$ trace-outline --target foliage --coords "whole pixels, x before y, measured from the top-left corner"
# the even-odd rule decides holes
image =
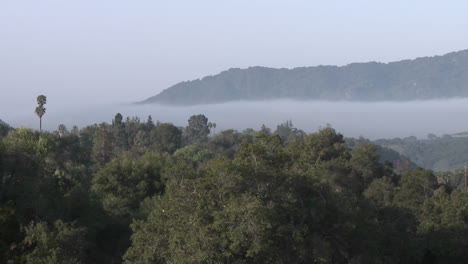
[[[8,134],[9,131],[13,129],[8,125],[8,124],[4,122],[0,119],[0,139]]]
[[[290,121],[279,125],[273,134],[265,125],[258,131],[248,129],[242,132],[228,130],[209,135],[215,125],[202,115],[192,116],[184,129],[168,123],[153,122],[151,117],[144,123],[138,117],[126,118],[117,113],[111,124],[101,123],[70,131],[61,125],[56,133],[40,132],[25,128],[10,130],[0,141],[0,263],[7,263],[299,263],[463,263],[467,256],[463,249],[467,244],[467,192],[463,189],[463,171],[436,173],[426,169],[417,168],[394,150],[376,145],[366,139],[346,139],[329,126],[309,135],[295,128]],[[418,142],[414,137],[405,141]]]
[[[16,244],[20,242],[21,236],[20,227],[18,222],[16,213],[16,209],[12,201],[8,201],[0,207],[0,262],[5,263],[7,259],[14,255],[14,251]]]
[[[236,153],[238,152],[241,145],[244,141],[251,142],[252,140],[252,135],[245,133],[240,133],[232,129],[223,131],[217,134],[212,136],[209,141],[207,147],[212,153],[219,155],[223,155],[232,159],[233,159]]]
[[[34,224],[32,223],[25,229],[26,235],[24,242],[29,246],[34,246],[32,251],[27,253],[25,257],[27,263],[48,264],[80,264],[84,258],[86,246],[85,236],[86,232],[85,228],[74,227],[73,225],[65,223],[58,219],[52,226],[48,226],[45,222],[41,222]]]
[[[381,177],[378,173],[386,170],[379,162],[374,148],[368,147],[356,152],[355,159],[345,145],[341,135],[335,133],[333,129],[327,128],[305,138],[309,145],[299,144],[286,149],[278,135],[269,136],[263,133],[257,134],[251,143],[243,143],[233,161],[222,157],[211,160],[203,169],[175,168],[170,174],[165,195],[151,200],[150,211],[146,220],[136,220],[133,225],[132,245],[125,255],[126,263],[203,263],[207,262],[226,263],[344,263],[366,259],[370,263],[385,258],[372,251],[367,251],[363,241],[381,242],[382,237],[374,237],[368,226],[378,229],[376,224],[365,220],[365,214],[374,214],[366,211],[367,205],[328,184],[328,170],[322,170],[322,163],[347,161],[352,165],[362,165],[355,170],[362,176]],[[294,162],[303,165],[306,160],[310,169],[299,168]],[[343,167],[353,167],[344,163]]]
[[[164,179],[162,175],[162,171],[165,166],[167,157],[153,153],[146,153],[145,155],[135,158],[127,154],[108,163],[94,174],[91,189],[101,195],[104,209],[112,215],[121,217],[130,215],[137,210],[140,202],[145,198],[160,193],[164,192]]]
[[[439,185],[435,176],[431,171],[419,168],[414,171],[403,173],[400,180],[400,186],[396,192],[395,197],[395,202],[398,206],[410,209],[413,211],[418,212],[426,200],[427,200],[433,196],[435,191],[439,186]]]
[[[205,141],[206,141],[208,134],[209,136],[210,130],[208,120],[208,118],[201,114],[199,115],[194,115],[189,118],[187,127],[186,127],[185,131],[188,142],[195,143],[199,143]]]
[[[213,156],[211,152],[210,151],[200,147],[197,145],[189,145],[178,150],[174,153],[174,157],[178,158],[180,160],[184,160],[192,162],[193,165],[196,166],[211,159]]]
[[[178,128],[172,124],[168,123],[159,123],[155,128],[151,130],[150,136],[156,150],[160,152],[167,152],[171,154],[173,153],[182,146],[182,133],[179,128]]]

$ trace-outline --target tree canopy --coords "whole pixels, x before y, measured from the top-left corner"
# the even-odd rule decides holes
[[[362,139],[347,139],[330,126],[308,134],[294,127],[290,121],[280,124],[274,132],[263,126],[257,131],[249,129],[242,132],[227,130],[211,135],[209,130],[215,126],[203,115],[192,115],[186,127],[181,128],[168,123],[153,122],[151,118],[142,123],[139,118],[116,115],[111,124],[103,123],[69,131],[62,125],[54,133],[40,132],[27,128],[9,129],[4,137],[0,137],[0,262],[12,264],[34,263],[314,263],[464,263],[467,256],[464,245],[468,245],[467,190],[459,188],[460,172],[438,173],[413,166],[399,166],[402,156]]]

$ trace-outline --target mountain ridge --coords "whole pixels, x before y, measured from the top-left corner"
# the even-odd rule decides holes
[[[187,105],[220,103],[232,101],[247,100],[292,99],[298,100],[357,101],[397,101],[420,100],[462,97],[468,97],[468,49],[441,55],[384,63],[376,61],[352,63],[343,66],[323,65],[307,67],[288,68],[271,68],[259,66],[250,67],[245,69],[233,68],[217,74],[190,81],[180,82],[139,103],[155,103],[181,105]]]

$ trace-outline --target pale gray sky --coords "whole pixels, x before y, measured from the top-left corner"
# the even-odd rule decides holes
[[[363,0],[298,1],[252,0],[188,0],[184,1],[170,0],[98,0],[0,0],[0,118],[7,116],[17,107],[30,106],[38,94],[46,94],[50,102],[64,106],[84,102],[131,102],[145,99],[178,82],[215,74],[232,67],[245,68],[251,66],[284,67],[288,68],[326,64],[344,65],[352,62],[375,61],[385,62],[417,57],[437,55],[468,48],[467,19],[468,1],[400,0],[385,1]]]

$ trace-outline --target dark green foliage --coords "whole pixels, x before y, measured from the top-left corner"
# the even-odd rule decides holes
[[[65,127],[58,128],[57,133],[39,132],[23,128],[9,131],[0,141],[0,263],[229,263],[463,263],[466,258],[468,203],[466,191],[461,190],[463,171],[437,173],[423,169],[413,169],[414,164],[398,164],[404,158],[394,151],[375,145],[364,139],[346,139],[329,126],[309,135],[293,127],[291,122],[281,123],[273,134],[265,126],[259,131],[249,129],[241,133],[227,129],[209,137],[210,128],[216,128],[204,115],[192,116],[185,131],[168,123],[140,122],[139,118],[125,118],[117,114],[111,124],[103,123],[68,132]],[[418,142],[414,137],[405,141]]]
[[[171,154],[173,153],[182,146],[182,134],[181,130],[172,124],[168,123],[158,123],[151,131],[150,136],[154,146],[157,151],[162,152],[167,152]]]
[[[432,199],[426,201],[423,208],[420,227],[418,231],[429,238],[425,242],[433,257],[438,259],[436,263],[462,263],[468,256],[465,249],[468,244],[468,234],[467,230],[468,224],[468,192],[464,190],[454,192],[450,195],[443,193]]]
[[[113,122],[113,126],[118,127],[123,125],[123,116],[119,113],[117,113],[114,118]]]
[[[378,178],[373,180],[365,190],[363,194],[365,198],[366,198],[370,201],[376,205],[380,207],[388,207],[392,205],[395,193],[395,185],[389,177]]]
[[[219,74],[192,81],[179,83],[144,101],[141,103],[158,103],[190,105],[195,104],[218,103],[243,100],[260,100],[284,98],[303,100],[342,100],[365,101],[382,101],[395,100],[400,101],[458,97],[468,97],[468,76],[465,71],[468,66],[468,49],[440,56],[421,58],[389,63],[370,62],[366,63],[355,63],[340,67],[331,66],[304,67],[292,69],[277,69],[261,67],[253,67],[246,69],[230,69]]]
[[[73,225],[65,223],[60,220],[54,222],[53,226],[48,226],[47,223],[41,222],[36,224],[32,223],[25,229],[26,235],[24,241],[26,245],[34,248],[24,256],[26,263],[49,264],[79,264],[84,260],[86,245],[85,235],[86,233],[86,229],[73,226]]]
[[[186,127],[185,131],[185,135],[187,139],[188,142],[193,143],[200,143],[206,141],[207,138],[210,133],[209,123],[208,122],[208,118],[201,114],[199,115],[194,115],[189,118],[187,127]]]
[[[149,115],[147,119],[147,123],[146,124],[147,130],[151,130],[153,129],[155,125],[154,123],[151,115]]]
[[[5,263],[7,259],[11,258],[14,254],[15,249],[16,245],[20,242],[22,235],[20,231],[20,226],[18,220],[17,221],[16,209],[13,201],[9,201],[1,205],[0,210],[0,262]]]
[[[8,134],[9,131],[13,129],[8,125],[8,124],[4,122],[0,119],[0,139]]]
[[[40,213],[43,208],[43,199],[32,199],[31,195],[36,198],[40,197],[46,199],[42,193],[52,179],[45,176],[45,162],[44,158],[47,154],[50,143],[46,138],[39,138],[38,133],[22,128],[12,132],[3,140],[4,152],[2,162],[2,167],[0,173],[0,199],[4,201],[12,200],[20,203],[17,209],[22,216],[26,216],[27,219],[31,219],[32,215]]]
[[[130,148],[135,145],[138,132],[138,131],[142,131],[146,129],[146,124],[142,123],[138,117],[133,117],[131,118],[127,117],[125,123],[124,122],[125,134],[124,140],[123,144],[125,145],[122,146],[125,150]],[[117,143],[121,141],[117,137],[116,141]]]
[[[253,137],[249,134],[245,133],[240,133],[234,130],[230,129],[230,130],[221,131],[221,132],[211,137],[208,142],[208,149],[212,152],[219,155],[223,155],[232,159],[238,151],[242,142],[247,141],[251,141]]]
[[[203,148],[197,145],[189,145],[178,150],[174,153],[174,157],[179,158],[177,159],[187,161],[191,162],[196,168],[199,164],[201,164],[209,160],[213,157],[213,155],[210,151]]]
[[[114,135],[110,126],[105,123],[101,123],[96,132],[93,136],[93,145],[92,143],[93,151],[93,157],[95,161],[101,165],[103,165],[111,160],[115,155],[113,151],[115,144],[115,140]]]
[[[291,145],[286,148],[278,135],[269,136],[263,133],[256,134],[251,143],[243,142],[233,161],[220,157],[197,169],[180,162],[169,172],[165,195],[151,200],[144,206],[148,212],[147,219],[135,221],[133,225],[132,245],[124,257],[127,263],[395,263],[413,263],[422,255],[414,240],[416,223],[409,213],[392,208],[393,196],[389,196],[384,203],[378,203],[383,209],[373,209],[359,193],[352,195],[342,189],[334,188],[336,179],[329,185],[330,164],[343,166],[342,170],[360,176],[364,189],[372,179],[378,180],[381,172],[389,173],[383,165],[379,165],[375,149],[370,145],[351,152],[345,145],[342,137],[329,127],[318,133],[306,136],[304,144]],[[306,169],[300,168],[306,164]]]
[[[117,113],[114,118],[112,125],[113,143],[114,147],[122,149],[127,149],[127,137],[125,129],[125,125],[123,122],[123,116],[119,113]]]
[[[424,202],[433,196],[435,191],[439,186],[439,185],[435,176],[431,171],[419,168],[409,172],[402,173],[400,181],[400,187],[395,194],[395,201],[398,206],[406,208],[418,213],[424,203]]]
[[[167,157],[153,153],[149,153],[137,158],[127,154],[122,157],[109,162],[94,175],[91,189],[101,195],[104,209],[110,214],[114,216],[127,217],[134,213],[138,209],[139,203],[147,197],[163,192],[164,188],[164,179],[162,176],[162,171],[165,166]]]
[[[346,143],[349,147],[354,148],[358,147],[362,144],[373,144],[379,156],[379,161],[382,163],[387,163],[392,166],[397,173],[401,173],[415,169],[418,166],[410,160],[410,159],[396,151],[388,147],[385,147],[380,145],[376,145],[368,139],[360,138],[359,139],[347,138]]]

